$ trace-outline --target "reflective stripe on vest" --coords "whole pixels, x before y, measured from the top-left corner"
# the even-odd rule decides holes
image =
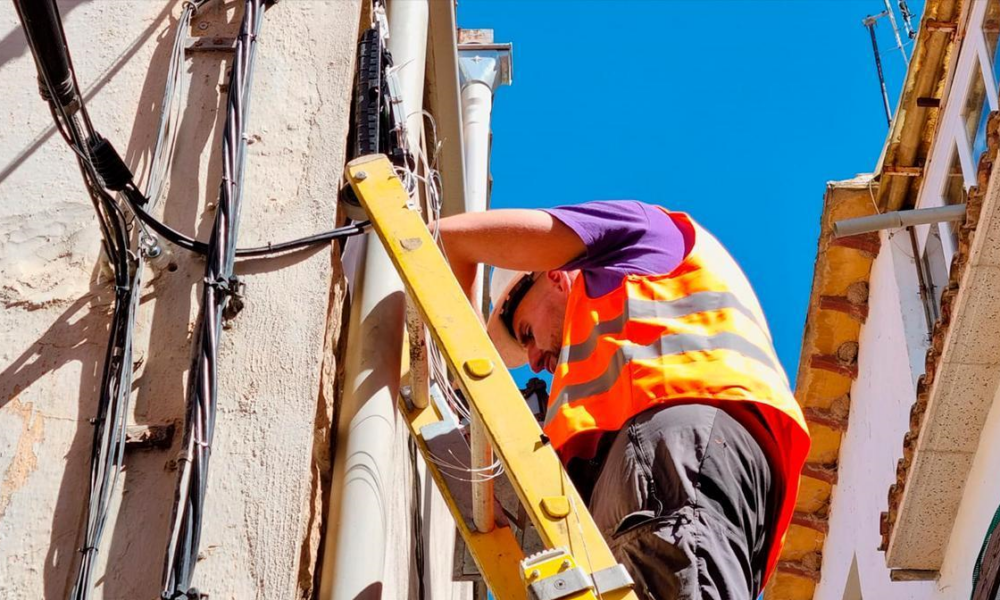
[[[559,359],[563,363],[573,363],[588,358],[592,353],[600,336],[621,334],[628,320],[677,318],[698,313],[729,308],[737,310],[759,326],[755,315],[731,292],[703,291],[673,300],[651,300],[627,298],[626,311],[614,319],[597,324],[585,341],[562,348]]]
[[[544,429],[551,443],[564,460],[594,457],[601,434],[620,430],[633,416],[653,407],[701,401],[722,408],[756,430],[755,436],[767,450],[779,497],[767,562],[767,576],[774,571],[784,535],[793,516],[801,469],[809,450],[810,440],[807,426],[776,355],[758,300],[741,269],[717,240],[682,213],[668,213],[685,235],[689,252],[679,266],[670,274],[626,276],[619,287],[595,299],[587,296],[584,277],[578,277],[570,290],[558,367],[554,376]]]
[[[545,426],[549,424],[564,404],[604,393],[610,390],[628,363],[635,360],[651,360],[662,356],[677,355],[685,353],[721,350],[731,350],[756,361],[774,371],[779,370],[771,355],[740,335],[724,332],[711,336],[692,334],[667,334],[650,344],[641,346],[629,345],[619,348],[611,360],[607,369],[595,379],[582,383],[565,386],[549,407],[546,415]]]

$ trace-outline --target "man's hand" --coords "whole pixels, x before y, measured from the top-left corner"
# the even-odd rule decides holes
[[[465,213],[442,219],[437,222],[444,248],[453,271],[467,296],[471,296],[477,265],[482,263],[513,270],[530,271],[545,271],[557,269],[583,254],[586,249],[584,243],[574,231],[560,221],[544,211],[527,209],[499,209],[485,212]]]

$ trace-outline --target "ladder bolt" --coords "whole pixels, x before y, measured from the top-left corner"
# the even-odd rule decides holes
[[[475,358],[465,362],[464,367],[468,374],[477,378],[484,378],[492,374],[494,367],[493,362],[487,358]]]

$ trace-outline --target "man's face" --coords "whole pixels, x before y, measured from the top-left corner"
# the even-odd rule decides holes
[[[516,308],[512,322],[516,339],[528,352],[529,364],[535,373],[546,370],[554,374],[563,338],[563,325],[572,278],[572,274],[562,271],[549,271],[544,273],[537,279]]]

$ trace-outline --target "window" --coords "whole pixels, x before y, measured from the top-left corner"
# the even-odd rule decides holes
[[[940,124],[926,163],[925,176],[915,203],[915,208],[930,208],[945,205],[958,205],[966,202],[968,189],[976,183],[979,159],[986,148],[986,125],[991,112],[998,110],[998,78],[1000,74],[1000,0],[974,0],[970,5],[967,34],[958,48],[953,75],[942,109]],[[958,224],[948,222],[914,227],[915,259],[911,264],[922,282],[926,321],[933,321],[938,317],[942,292],[947,285],[951,262],[958,249]],[[914,319],[913,326],[920,324]]]
[[[941,296],[948,279],[948,269],[940,233],[940,227],[932,225],[929,230],[926,240],[922,257],[926,288],[934,309],[932,317],[936,320],[940,314],[940,306]]]
[[[979,157],[987,150],[986,127],[990,111],[984,106],[981,112],[976,130],[974,136],[969,139],[972,140],[972,156],[974,163],[978,165]]]
[[[990,111],[986,91],[986,85],[977,60],[972,69],[972,78],[962,112],[962,120],[966,134],[966,138],[973,148],[972,157],[974,163],[978,162],[979,156],[986,146],[985,141],[985,133],[986,119]],[[982,150],[975,150],[981,142]]]
[[[948,205],[965,203],[967,194],[965,186],[965,178],[963,174],[962,167],[957,148],[953,148],[949,162],[949,168],[944,181],[944,185],[941,192],[942,196],[943,204]]]
[[[992,58],[992,71],[994,74],[994,80],[998,80],[998,62],[996,54],[998,45],[998,39],[1000,39],[1000,0],[988,0],[983,20],[982,27],[987,53]]]
[[[990,113],[997,109],[997,89],[994,68],[1000,73],[1000,0],[983,0],[972,3],[967,35],[959,47],[953,79],[943,109],[940,128],[927,161],[927,175],[916,203],[916,209],[965,203],[969,186],[975,185],[979,158],[987,147],[986,125]],[[958,247],[957,226],[949,224],[918,227],[918,243],[922,257],[928,244],[941,243],[945,271]],[[935,230],[939,235],[936,241],[926,239],[930,230]],[[933,261],[936,248],[926,255]],[[940,272],[939,265],[932,264],[934,273]],[[944,281],[934,280],[939,287]]]
[[[981,28],[986,52],[986,56],[981,59],[988,62],[986,70],[992,74],[992,81],[986,84],[995,86],[1000,77],[1000,58],[997,54],[1000,40],[1000,0],[987,0],[985,11]],[[979,123],[975,137],[969,138],[973,148],[973,159],[977,164],[982,152],[986,150],[985,128],[990,109],[983,106],[979,119]]]
[[[939,201],[933,205],[952,205],[965,203],[967,198],[967,183],[974,177],[963,164],[959,139],[953,142],[946,163],[949,167],[940,175],[938,193]],[[926,226],[929,231],[925,238],[921,232],[922,246],[925,255],[934,257],[938,251],[927,253],[926,248],[934,242],[941,248],[940,269],[944,269],[945,278],[932,280],[936,287],[942,285],[946,282],[949,263],[958,246],[958,224],[953,222],[945,222]],[[937,264],[924,262],[929,275],[937,275],[939,268]],[[935,241],[930,238],[931,234],[937,237]],[[942,240],[941,235],[946,235],[947,239]],[[941,289],[936,289],[938,297]],[[929,269],[933,264],[934,270]]]
[[[972,600],[997,600],[1000,596],[1000,530],[997,526],[1000,521],[1000,507],[998,507],[984,540],[978,557],[975,564],[973,574],[973,587]]]

